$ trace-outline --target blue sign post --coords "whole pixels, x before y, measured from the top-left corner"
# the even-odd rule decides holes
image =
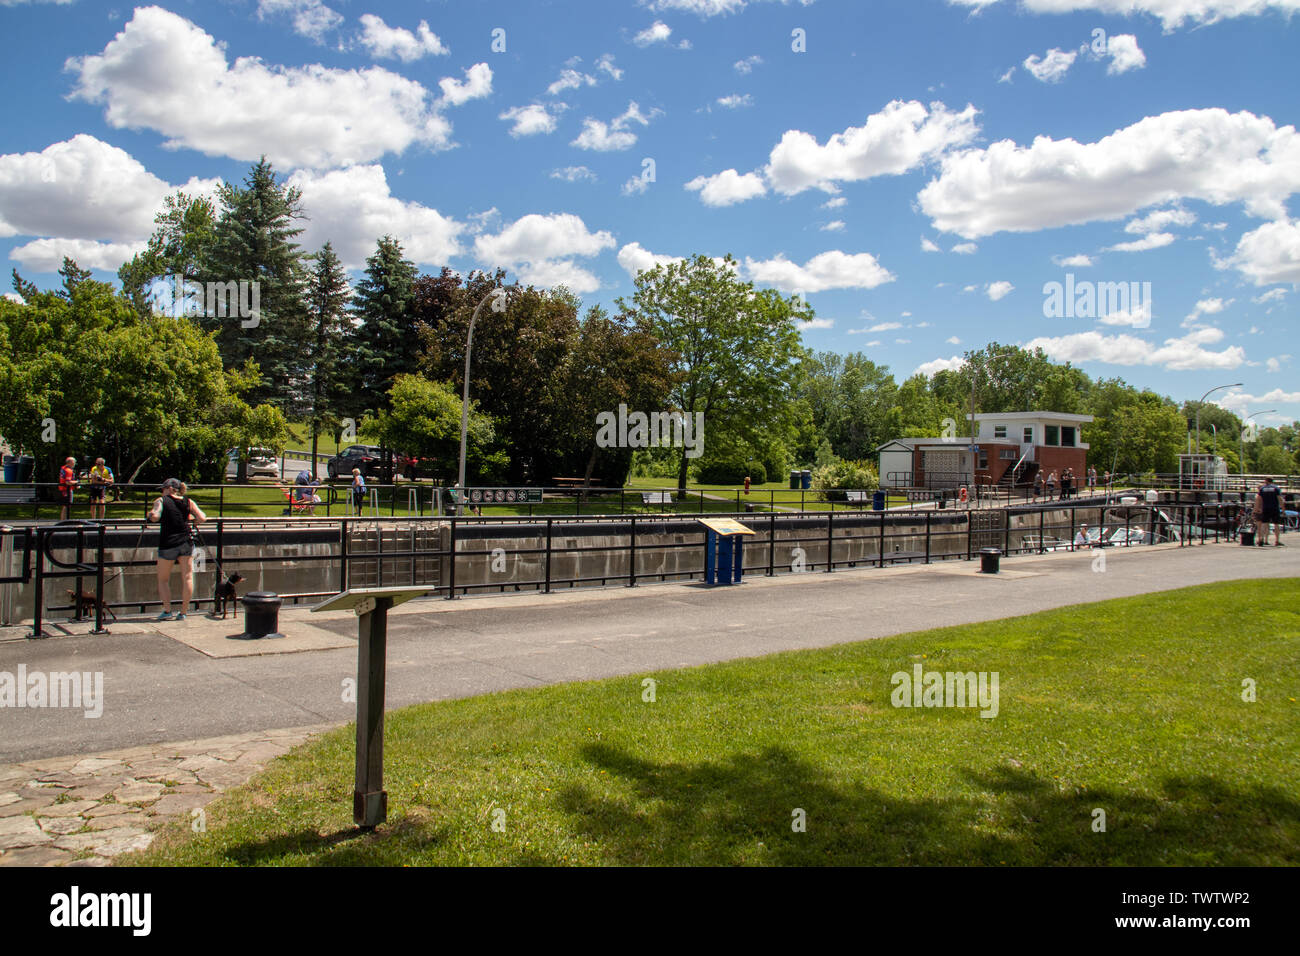
[[[709,585],[728,585],[741,582],[743,574],[743,538],[755,532],[732,519],[699,519],[706,526],[705,553],[705,583]]]

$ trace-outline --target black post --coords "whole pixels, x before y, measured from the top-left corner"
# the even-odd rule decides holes
[[[456,517],[452,516],[450,520],[450,532],[448,561],[449,565],[449,570],[448,577],[449,583],[448,600],[456,598],[455,587],[456,565]]]
[[[42,619],[44,596],[44,576],[43,572],[44,560],[44,546],[43,539],[48,530],[43,528],[37,528],[35,539],[36,551],[35,555],[36,565],[35,572],[34,615],[33,630],[30,638],[37,639],[47,637],[43,632]]]
[[[924,563],[928,564],[931,563],[931,524],[932,512],[926,512],[925,531],[925,556]]]
[[[79,597],[83,592],[83,579],[78,572],[74,582],[74,621],[78,622],[82,621],[82,602]],[[83,552],[84,528],[79,525],[76,530],[76,542],[74,563],[79,572],[83,564]]]
[[[340,552],[339,589],[340,593],[348,589],[348,519],[344,518],[340,523]]]
[[[386,822],[387,795],[383,788],[384,681],[386,656],[386,613],[392,602],[392,597],[378,597],[372,610],[361,615],[358,622],[357,716],[356,725],[356,754],[354,796],[354,823],[366,830]]]
[[[1044,553],[1045,549],[1044,535],[1045,529],[1045,509],[1040,509],[1039,536],[1039,552],[1040,554]]]
[[[829,573],[833,571],[833,519],[834,513],[832,509],[828,514],[827,549],[827,561],[826,572]]]
[[[629,579],[629,587],[636,587],[636,531],[635,516],[631,516],[630,521]]]
[[[108,633],[103,622],[104,592],[105,527],[101,522],[98,527],[97,537],[98,555],[96,566],[96,594],[95,623],[94,630],[90,633],[99,634]]]
[[[776,574],[776,512],[772,511],[771,517],[767,519],[767,574],[768,578]]]
[[[878,567],[883,568],[884,564],[885,530],[885,512],[881,511],[878,516],[880,524],[878,547]]]
[[[544,593],[551,593],[552,541],[552,537],[553,517],[547,517],[546,522],[545,576],[545,580]]]

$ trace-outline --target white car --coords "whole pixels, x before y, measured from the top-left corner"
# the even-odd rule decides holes
[[[248,453],[249,457],[246,474],[249,479],[260,477],[279,478],[279,467],[276,455],[273,449],[265,448],[249,448]],[[238,477],[238,449],[230,449],[227,454],[226,478],[232,480]]]

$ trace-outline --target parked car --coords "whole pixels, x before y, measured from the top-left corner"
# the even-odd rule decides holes
[[[262,477],[279,478],[279,468],[278,461],[275,451],[269,448],[248,448],[247,478]],[[238,474],[238,462],[239,454],[237,449],[230,449],[227,453],[227,461],[226,474],[227,479],[235,479]]]
[[[345,448],[338,454],[327,461],[326,470],[330,479],[349,479],[353,468],[358,468],[367,479],[374,477],[380,479],[387,478],[383,473],[385,450],[379,446],[365,445],[353,445]],[[396,473],[413,480],[417,475],[420,463],[420,459],[398,452],[391,452],[392,466]]]

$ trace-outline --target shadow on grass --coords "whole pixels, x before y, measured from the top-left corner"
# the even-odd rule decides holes
[[[583,749],[584,760],[631,785],[636,801],[614,800],[586,786],[569,787],[560,794],[560,808],[570,816],[573,830],[601,846],[607,861],[623,864],[772,865],[974,864],[1038,865],[1293,864],[1300,860],[1300,805],[1276,788],[1237,788],[1206,776],[1164,779],[1156,795],[1108,791],[1067,791],[1033,773],[1009,766],[982,773],[963,771],[969,790],[947,799],[897,799],[864,784],[846,787],[782,748],[693,764],[657,763],[604,744]],[[1095,809],[1105,810],[1106,832],[1094,832]],[[806,832],[793,831],[796,809],[806,813]]]

